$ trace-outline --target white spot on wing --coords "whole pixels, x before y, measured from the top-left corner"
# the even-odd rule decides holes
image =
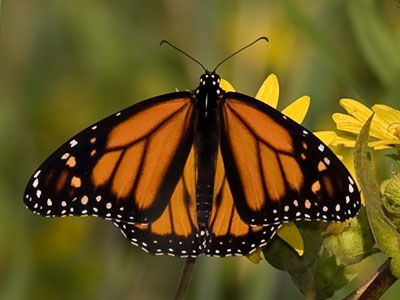
[[[39,182],[40,181],[36,178],[33,183],[32,186],[35,188],[37,188]]]
[[[72,148],[78,144],[78,142],[74,139],[75,140],[71,140],[70,143],[70,147]]]

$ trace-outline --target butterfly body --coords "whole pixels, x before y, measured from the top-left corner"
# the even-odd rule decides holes
[[[25,205],[37,214],[45,216],[98,216],[114,222],[131,242],[147,252],[185,257],[203,254],[214,256],[245,255],[268,243],[282,223],[294,220],[344,221],[356,215],[360,206],[360,197],[351,175],[332,151],[308,130],[269,106],[255,99],[236,92],[225,92],[220,86],[220,77],[214,72],[207,72],[201,76],[199,87],[190,92],[178,92],[155,97],[132,106],[93,125],[79,133],[53,153],[38,169],[29,181],[24,196]]]
[[[212,208],[214,191],[214,183],[216,166],[220,135],[220,109],[223,91],[219,86],[220,80],[219,76],[214,73],[208,72],[200,78],[200,86],[192,92],[192,98],[196,107],[194,119],[194,149],[197,169],[196,194],[196,199],[197,221],[201,232],[208,233],[209,220]]]

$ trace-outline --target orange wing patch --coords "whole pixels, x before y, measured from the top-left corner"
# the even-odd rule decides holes
[[[99,186],[103,185],[108,181],[112,174],[122,153],[122,150],[108,152],[99,159],[94,168],[92,174],[92,180],[95,186]]]
[[[195,186],[194,150],[192,148],[185,165],[183,174],[175,188],[169,203],[160,217],[155,222],[151,223],[151,232],[155,234],[161,235],[174,234],[180,236],[186,237],[193,233],[193,228],[198,228],[197,222],[196,211]]]
[[[243,186],[246,199],[252,199],[247,204],[255,211],[260,210],[264,204],[265,200],[263,177],[259,165],[259,161],[257,153],[257,142],[254,135],[249,130],[236,114],[230,110],[226,109],[224,113],[225,124],[227,125],[226,131],[229,135],[232,150]]]
[[[117,199],[122,199],[133,195],[134,201],[139,210],[144,210],[152,206],[166,174],[183,137],[187,132],[190,122],[193,109],[190,99],[184,98],[162,103],[138,113],[115,127],[108,136],[106,149],[111,149],[98,159],[91,176],[93,184],[98,188],[111,181],[111,191]],[[158,222],[166,222],[167,215],[162,215]],[[158,224],[154,224],[154,228],[158,228]]]
[[[180,143],[180,141],[185,132],[186,128],[185,120],[188,112],[187,110],[181,110],[174,115],[174,117],[165,122],[155,133],[148,138],[148,144],[146,147],[146,153],[142,163],[141,172],[135,192],[135,200],[138,207],[142,209],[150,207],[162,182],[174,155]]]
[[[144,153],[146,142],[143,140],[128,148],[124,154],[118,167],[113,179],[112,185],[112,189],[115,195],[119,198],[127,197],[128,196],[137,177],[140,165]]]
[[[237,236],[245,236],[249,231],[251,227],[241,219],[236,209],[230,188],[227,180],[225,176],[225,170],[220,149],[218,150],[217,165],[215,179],[215,189],[214,198],[210,220],[212,232],[216,237],[228,235]]]
[[[231,111],[237,115],[237,117],[244,121],[251,131],[259,138],[274,148],[275,150],[289,153],[293,151],[293,141],[290,135],[285,128],[278,124],[270,117],[263,113],[257,109],[249,106],[241,102],[237,101],[233,99],[228,99],[227,105]]]
[[[180,110],[184,110],[185,107],[189,105],[187,99],[183,98],[184,99],[178,99],[159,104],[150,110],[145,110],[133,116],[129,119],[117,126],[110,132],[107,143],[107,148],[110,149],[117,147],[124,147],[150,135],[157,127],[161,125],[172,116],[176,114]]]

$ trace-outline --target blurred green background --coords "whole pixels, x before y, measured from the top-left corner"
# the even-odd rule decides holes
[[[26,182],[36,167],[58,146],[78,131],[104,117],[141,100],[168,92],[195,88],[202,71],[198,66],[168,47],[159,47],[159,40],[168,39],[212,68],[219,60],[261,35],[269,36],[270,43],[256,45],[227,62],[218,71],[241,92],[252,95],[270,72],[277,74],[281,86],[280,109],[304,94],[311,96],[311,108],[304,124],[312,130],[334,129],[331,113],[343,110],[337,104],[340,98],[349,97],[361,100],[366,104],[383,103],[400,109],[400,6],[398,1],[386,0],[257,1],[236,0],[170,1],[42,0],[3,0],[1,4],[0,43],[0,299],[169,299],[173,296],[184,261],[176,258],[152,256],[129,244],[110,222],[93,218],[43,219],[24,209],[22,197]],[[274,269],[264,262],[254,265],[245,258],[229,258],[223,259],[202,257],[198,260],[186,299],[294,299],[302,297],[286,273]],[[336,299],[343,297],[367,278],[385,258],[380,255],[376,255],[353,267],[360,273],[359,278],[334,295]],[[395,284],[382,299],[398,299],[400,284]]]

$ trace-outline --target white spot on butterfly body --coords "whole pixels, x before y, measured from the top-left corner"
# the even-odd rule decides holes
[[[318,149],[322,152],[323,152],[325,148],[323,144],[320,144],[318,147]]]
[[[41,172],[41,170],[39,170],[32,176],[35,178],[37,178]]]
[[[335,208],[336,211],[339,211],[340,209],[340,204],[337,204]]]
[[[345,200],[346,198],[346,203],[347,205],[350,201],[350,197],[348,196],[346,196]]]
[[[112,205],[111,202],[108,202],[106,205],[107,210],[108,209],[111,209]]]
[[[97,129],[97,126],[95,125],[90,128],[93,130]]]
[[[283,119],[287,120],[287,116],[286,115],[282,115]]]
[[[116,114],[117,117],[121,115],[121,112],[119,112],[117,113]]]
[[[294,206],[298,207],[296,206],[298,206],[298,201],[296,200],[293,201]]]
[[[41,190],[37,190],[36,193],[37,198],[40,198],[41,194]]]
[[[48,198],[47,203],[48,206],[52,206],[52,202],[50,198]]]
[[[349,181],[351,184],[355,184],[354,183],[353,179],[349,176],[348,177]]]
[[[286,205],[284,208],[285,213],[286,212],[290,210],[289,209],[290,207]]]
[[[324,212],[328,211],[328,207],[326,206],[324,206],[323,209]]]
[[[354,189],[352,184],[349,184],[349,192],[352,193],[354,192]]]
[[[328,157],[324,157],[324,162],[327,164],[325,165],[330,165],[330,161]]]
[[[305,130],[303,130],[303,134],[306,135],[309,133]]]

